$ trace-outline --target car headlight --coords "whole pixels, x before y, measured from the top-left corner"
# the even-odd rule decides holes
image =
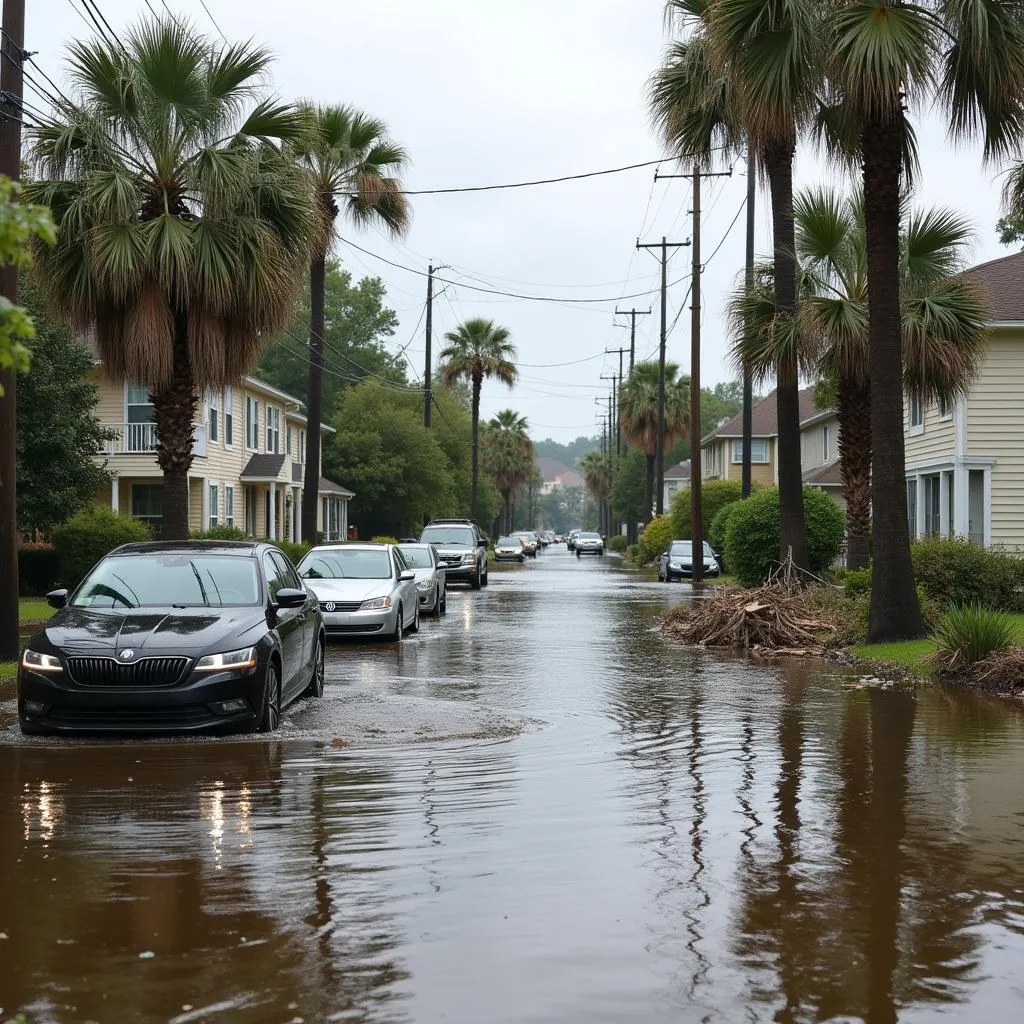
[[[434,581],[432,577],[428,577],[418,581],[416,585],[418,590],[429,590],[433,585]]]
[[[473,552],[463,554],[462,559],[463,564],[474,565],[476,564],[477,558],[476,554]]]
[[[670,568],[675,569],[680,569],[682,568],[681,564],[677,563],[670,563]]]
[[[390,608],[392,603],[391,597],[387,596],[364,601],[360,606],[360,610],[377,610]]]
[[[22,655],[22,667],[33,671],[54,673],[63,671],[63,667],[58,657],[49,654],[41,653],[26,649]]]
[[[254,668],[257,663],[254,646],[233,651],[203,656],[196,662],[195,671],[236,671]]]

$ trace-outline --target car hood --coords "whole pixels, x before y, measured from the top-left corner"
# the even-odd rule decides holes
[[[250,606],[237,608],[193,609],[153,608],[123,610],[68,607],[56,612],[39,634],[52,646],[67,653],[100,656],[132,649],[142,654],[175,653],[198,655],[222,645],[244,640],[244,634],[258,625],[266,626],[266,614],[263,608]]]
[[[469,545],[459,544],[448,544],[444,545],[435,545],[439,555],[442,557],[449,556],[461,556],[467,553],[472,553],[476,551],[475,547]]]
[[[307,580],[306,584],[316,595],[320,602],[332,601],[339,602],[364,601],[391,594],[394,584],[391,579],[325,579],[323,580]]]

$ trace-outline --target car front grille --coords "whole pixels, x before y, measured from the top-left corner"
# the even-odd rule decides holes
[[[56,726],[87,729],[132,731],[187,729],[219,724],[223,721],[202,705],[180,707],[117,707],[87,708],[58,705],[50,710],[46,718]]]
[[[321,610],[327,613],[336,612],[344,612],[346,613],[358,611],[361,607],[362,602],[356,601],[335,601],[325,600],[320,602]]]
[[[383,623],[349,624],[335,624],[327,623],[325,628],[328,635],[341,634],[348,634],[378,632],[383,629]]]
[[[67,663],[69,673],[73,681],[83,686],[98,687],[152,687],[173,686],[181,680],[189,664],[189,659],[182,657],[153,657],[126,664],[112,658],[98,657],[70,657]]]

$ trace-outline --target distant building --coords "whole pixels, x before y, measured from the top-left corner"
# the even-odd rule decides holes
[[[583,487],[585,483],[584,479],[579,472],[569,467],[559,460],[551,458],[537,458],[538,469],[543,480],[542,493],[550,493],[555,487],[570,488]]]
[[[689,487],[691,473],[690,460],[686,460],[666,469],[663,474],[664,486],[664,506],[666,510],[670,509],[672,500],[676,493]]]

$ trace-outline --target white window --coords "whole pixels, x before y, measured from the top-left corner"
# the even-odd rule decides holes
[[[924,536],[936,536],[940,535],[941,517],[941,504],[940,477],[937,473],[923,477],[924,487]]]
[[[234,526],[234,485],[225,485],[224,521],[227,526]]]
[[[246,420],[245,425],[247,450],[257,451],[259,444],[259,402],[250,396],[246,396]]]
[[[828,424],[824,424],[822,428],[822,460],[823,464],[827,464],[830,460],[830,430]]]
[[[155,418],[154,410],[150,397],[148,386],[129,385],[126,390],[126,422],[131,423],[144,423],[153,422]]]
[[[301,464],[304,463],[306,443],[306,430],[301,428],[298,431],[298,447],[296,461]]]
[[[907,479],[907,497],[908,519],[909,531],[911,538],[917,537],[917,477]]]
[[[924,417],[924,407],[923,394],[920,390],[916,390],[911,396],[909,410],[909,424],[910,428],[923,427]]]
[[[130,492],[130,508],[132,517],[146,521],[150,526],[152,534],[156,539],[160,536],[162,525],[162,510],[163,484],[132,484]]]
[[[218,516],[219,510],[218,506],[219,500],[219,487],[217,483],[212,482],[208,484],[209,504],[209,528],[217,527],[219,520]]]
[[[292,448],[292,428],[289,423],[286,427],[286,454],[291,457],[293,453]]]
[[[224,443],[227,448],[233,446],[233,396],[232,389],[229,387],[224,390]]]
[[[769,443],[767,438],[751,438],[751,464],[769,464]],[[742,464],[743,458],[743,444],[742,439],[733,439],[732,444],[732,464]]]
[[[210,442],[215,443],[219,443],[219,407],[220,397],[217,392],[211,391],[207,397],[208,423],[208,437]]]
[[[273,407],[268,403],[266,407],[266,452],[274,454],[280,453],[280,410]]]
[[[124,452],[146,453],[154,451],[156,446],[156,437],[155,414],[150,398],[149,388],[145,386],[129,385],[126,389],[126,396],[124,438]]]
[[[946,396],[940,396],[937,403],[938,409],[938,414],[940,419],[949,419],[952,415],[952,404]]]

